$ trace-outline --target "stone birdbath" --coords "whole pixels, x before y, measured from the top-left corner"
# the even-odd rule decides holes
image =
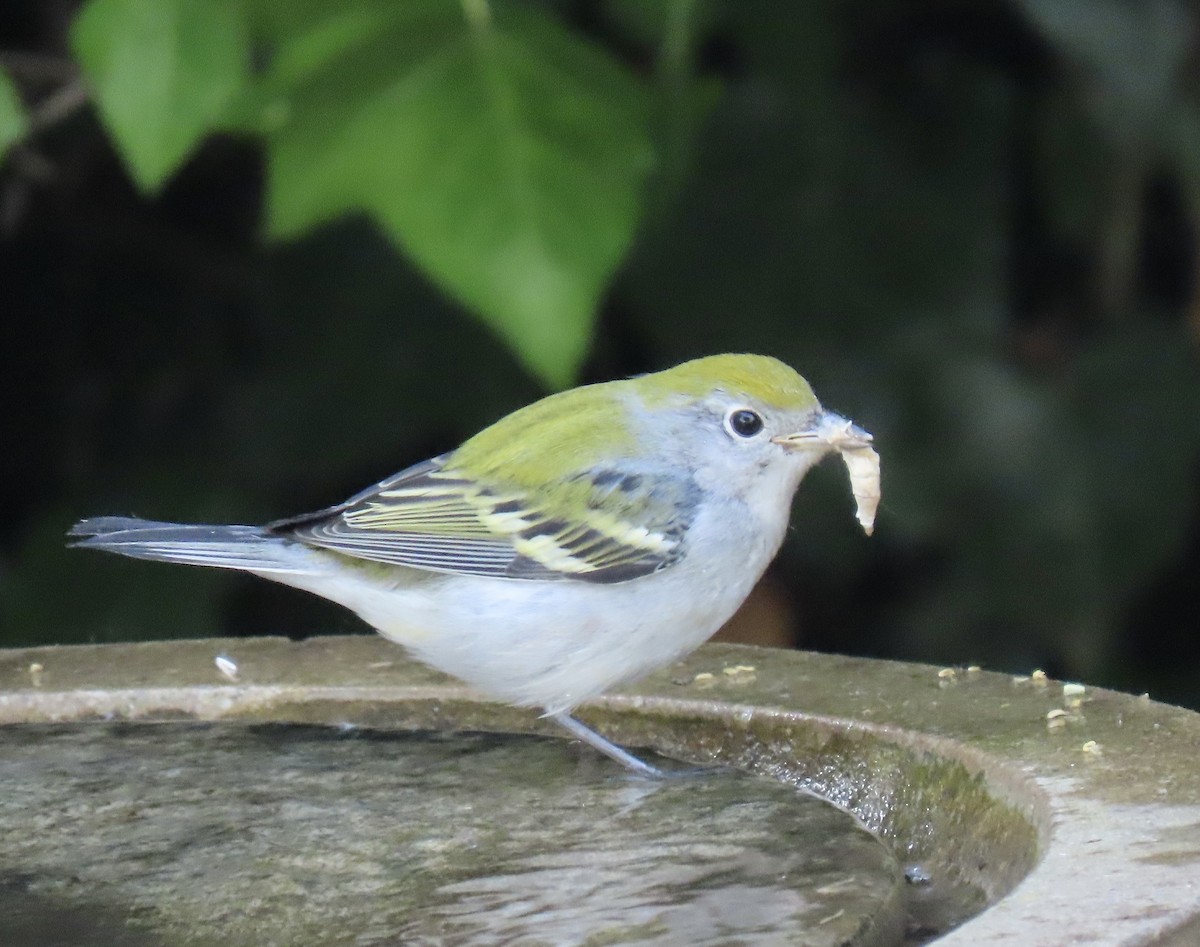
[[[1031,677],[714,644],[641,683],[581,709],[579,717],[616,741],[679,761],[672,779],[638,779],[563,739],[534,714],[497,705],[418,665],[379,637],[338,637],[295,642],[270,638],[0,650],[0,943],[198,946],[480,943],[695,944],[1200,945],[1200,715],[1143,698]]]

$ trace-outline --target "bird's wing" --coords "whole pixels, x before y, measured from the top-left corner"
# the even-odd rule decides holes
[[[684,555],[684,539],[699,497],[691,478],[668,472],[635,472],[609,467],[582,470],[539,490],[537,500],[527,490],[504,484],[479,482],[454,469],[452,453],[412,467],[328,510],[272,524],[271,531],[352,557],[431,571],[535,580],[568,579],[606,583],[626,581],[668,567]],[[587,509],[586,523],[577,513]]]

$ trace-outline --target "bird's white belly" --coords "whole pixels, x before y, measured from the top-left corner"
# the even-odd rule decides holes
[[[387,637],[405,646],[419,659],[494,696],[516,704],[541,706],[552,712],[566,710],[616,684],[642,676],[687,654],[714,633],[739,607],[779,547],[786,519],[776,529],[766,528],[744,509],[706,515],[702,510],[690,530],[690,550],[682,561],[664,571],[623,583],[605,585],[571,580],[541,581],[450,575],[431,585],[384,588],[381,581],[339,598]]]

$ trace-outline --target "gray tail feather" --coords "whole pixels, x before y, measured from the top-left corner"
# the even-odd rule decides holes
[[[233,525],[198,525],[150,521],[132,517],[98,517],[79,521],[68,532],[73,547],[98,549],[134,558],[272,573],[302,573],[312,571],[311,551],[260,527]]]

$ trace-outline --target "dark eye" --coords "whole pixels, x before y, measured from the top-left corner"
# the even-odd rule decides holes
[[[764,423],[762,417],[757,413],[748,409],[739,409],[732,412],[727,418],[727,425],[730,431],[742,438],[750,438],[756,435],[763,429]]]

